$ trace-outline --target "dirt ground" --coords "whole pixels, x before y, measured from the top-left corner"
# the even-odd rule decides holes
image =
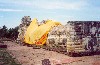
[[[49,51],[44,49],[34,49],[31,47],[24,46],[20,46],[20,45],[13,42],[12,42],[8,41],[10,42],[5,42],[3,43],[7,45],[7,51],[12,55],[16,62],[19,62],[23,65],[42,65],[43,63],[41,62],[45,59],[49,59],[50,63],[48,61],[48,65],[51,65],[49,64],[54,65],[100,65],[100,55],[87,56],[77,57],[70,57],[66,55],[58,53],[53,51]]]

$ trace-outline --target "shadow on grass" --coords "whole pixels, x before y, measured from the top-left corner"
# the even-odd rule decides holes
[[[15,62],[14,59],[15,58],[11,58],[13,57],[5,50],[7,49],[1,48],[0,49],[0,65],[22,65],[20,64]]]

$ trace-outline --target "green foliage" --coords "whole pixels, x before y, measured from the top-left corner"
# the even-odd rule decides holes
[[[0,29],[0,37],[5,37],[8,29],[7,28],[5,25]]]
[[[0,38],[8,38],[13,39],[17,39],[18,33],[18,25],[17,27],[8,29],[5,25],[0,29]]]
[[[1,49],[0,47],[0,62],[1,64],[0,65],[22,65],[20,64],[15,62],[14,59],[15,58],[11,58],[13,57],[5,50],[7,49]]]

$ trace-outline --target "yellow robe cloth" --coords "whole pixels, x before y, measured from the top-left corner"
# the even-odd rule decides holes
[[[38,26],[37,21],[35,18],[27,29],[26,33],[25,34],[25,38],[24,36],[25,40],[25,43],[32,44],[41,45],[45,44],[46,40],[47,40],[47,36],[49,32],[54,26],[61,25],[59,22],[56,22],[51,20],[47,20],[46,23],[42,24],[43,25]]]
[[[32,42],[30,40],[31,33],[33,32],[38,28],[37,19],[36,19],[32,20],[32,21],[27,29],[25,33],[24,39],[25,43],[32,44]]]

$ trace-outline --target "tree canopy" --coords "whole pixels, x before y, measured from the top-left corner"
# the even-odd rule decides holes
[[[1,27],[0,30],[0,38],[8,38],[13,39],[17,39],[18,33],[18,25],[17,27],[8,29],[5,25]]]

